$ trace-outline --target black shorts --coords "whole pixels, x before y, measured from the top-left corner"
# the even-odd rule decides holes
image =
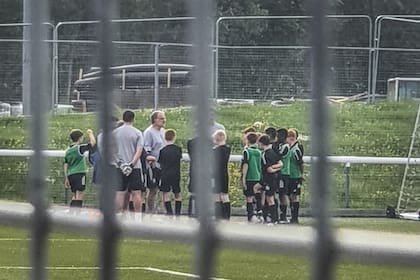
[[[268,184],[264,183],[263,188],[264,191],[266,196],[274,196],[278,189],[277,184],[277,182],[272,182]]]
[[[280,196],[288,195],[289,181],[289,176],[285,175],[280,175],[282,176],[279,176],[278,188],[278,192]]]
[[[212,179],[212,192],[216,194],[219,193],[229,193],[229,188],[228,183],[227,181],[219,182],[221,181],[217,182],[216,180]]]
[[[246,181],[246,191],[245,188],[243,192],[246,197],[251,197],[255,195],[254,190],[254,186],[259,183],[261,182],[255,181]]]
[[[133,169],[132,173],[128,176],[124,175],[120,169],[118,167],[117,172],[118,170],[120,180],[119,185],[118,191],[144,191],[146,190],[144,186],[141,169]]]
[[[74,194],[77,191],[83,192],[86,188],[86,173],[76,173],[78,174],[73,174],[68,176],[68,178],[71,190]]]
[[[147,188],[152,189],[159,187],[160,185],[161,170],[159,168],[153,167],[155,168],[147,167],[146,170],[146,180],[145,180]]]
[[[301,193],[301,189],[302,179],[300,178],[289,178],[289,183],[287,195],[300,195]]]
[[[160,183],[159,190],[163,192],[171,192],[171,190],[174,194],[178,194],[181,192],[180,185],[180,178],[173,178],[167,177],[169,178],[162,177]]]

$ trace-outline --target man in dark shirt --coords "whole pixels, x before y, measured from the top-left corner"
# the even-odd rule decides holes
[[[170,192],[173,191],[175,198],[175,215],[179,216],[181,213],[181,208],[182,202],[180,184],[180,163],[182,156],[182,149],[178,146],[174,144],[176,137],[176,132],[172,129],[166,130],[164,135],[166,143],[166,146],[161,149],[159,153],[158,162],[160,165],[161,171],[161,175],[160,190],[163,194],[163,200],[167,214],[172,215],[173,214],[171,200]]]

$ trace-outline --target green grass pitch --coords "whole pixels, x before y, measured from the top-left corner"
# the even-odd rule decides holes
[[[125,239],[119,242],[118,279],[190,279],[184,275],[173,275],[177,273],[193,273],[193,247],[177,243],[171,243],[160,241],[154,241]],[[308,279],[310,272],[310,262],[307,258],[267,254],[221,248],[217,255],[216,277],[227,279]],[[98,277],[98,254],[97,249],[98,243],[95,237],[63,233],[52,233],[50,237],[48,256],[48,273],[49,279],[93,279]],[[29,274],[28,239],[28,231],[7,227],[0,227],[0,280],[12,279],[27,279]],[[420,269],[410,269],[398,267],[391,267],[366,265],[358,263],[340,262],[336,268],[336,279],[403,280],[417,279],[420,274]],[[420,223],[398,220],[363,218],[338,218],[333,220],[336,227],[395,232],[413,235],[420,235]],[[308,225],[312,222],[308,219],[302,219],[302,224]],[[154,271],[146,270],[153,267]]]

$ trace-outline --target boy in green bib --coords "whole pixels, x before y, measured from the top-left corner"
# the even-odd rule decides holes
[[[261,171],[261,151],[260,151],[257,143],[258,137],[256,133],[251,132],[246,135],[245,139],[246,145],[244,149],[243,154],[241,172],[241,181],[244,193],[246,197],[247,203],[247,211],[248,221],[252,221],[253,217],[256,216],[256,211],[254,211],[253,202],[255,198],[257,206],[257,211],[262,209],[261,200]]]
[[[86,132],[89,138],[89,144],[83,144],[83,132],[77,129],[71,131],[70,136],[72,143],[67,149],[65,153],[64,164],[65,188],[70,188],[73,194],[72,200],[69,207],[74,207],[81,208],[83,204],[83,193],[86,187],[87,160],[87,156],[85,156],[85,153],[90,153],[95,145],[96,145],[96,141],[92,130],[88,129]]]

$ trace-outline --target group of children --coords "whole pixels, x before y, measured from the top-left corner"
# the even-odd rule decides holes
[[[252,127],[244,131],[244,147],[241,165],[241,183],[246,200],[247,217],[249,222],[264,222],[270,224],[287,222],[287,205],[290,205],[291,218],[290,223],[298,223],[299,203],[299,197],[301,190],[303,162],[303,146],[297,141],[298,133],[295,129],[281,129],[267,128],[264,134],[258,134]],[[168,215],[180,215],[182,202],[180,182],[181,170],[182,149],[175,144],[176,138],[176,131],[172,129],[166,129],[164,133],[165,145],[160,149],[157,161],[160,167],[158,187],[162,194],[162,201]],[[69,134],[73,144],[66,150],[64,164],[65,188],[71,188],[73,195],[70,207],[82,207],[83,195],[86,184],[87,162],[85,154],[87,152],[94,154],[96,149],[96,142],[92,131],[88,129],[89,143],[83,145],[83,132],[79,130],[74,130]],[[227,138],[225,129],[216,129],[211,136],[213,144],[212,157],[214,165],[211,181],[215,211],[215,217],[219,219],[230,219],[231,211],[229,196],[229,179],[228,164],[231,152],[231,148],[226,144]],[[194,162],[197,138],[188,140],[187,148],[190,159],[190,166],[188,190],[190,194],[187,213],[191,216],[196,215],[194,177],[196,164]],[[143,172],[142,181],[147,175],[147,167],[142,165]],[[175,202],[175,211],[173,211],[171,193],[173,193]]]
[[[241,181],[247,203],[247,213],[248,221],[263,222],[270,224],[283,223],[288,223],[287,216],[287,205],[290,204],[290,208],[291,216],[290,223],[298,223],[299,209],[299,199],[301,191],[303,168],[303,146],[297,141],[298,133],[295,129],[283,129],[266,128],[265,134],[259,135],[252,129],[246,129],[244,137],[244,144],[245,144],[241,166]]]

